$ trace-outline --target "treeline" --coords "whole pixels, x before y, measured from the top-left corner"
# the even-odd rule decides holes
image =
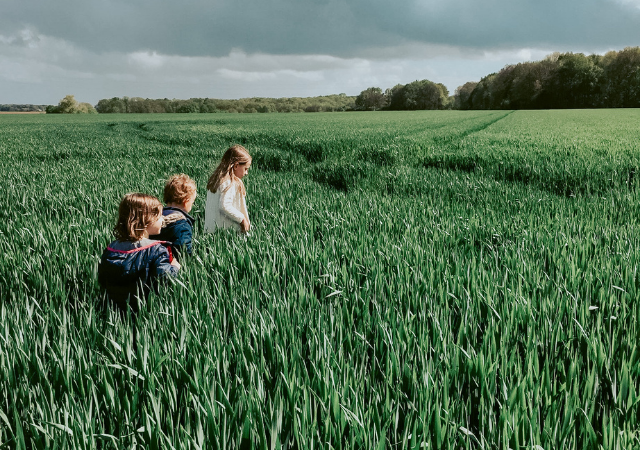
[[[171,99],[146,99],[138,97],[116,97],[109,99],[101,99],[95,107],[97,113],[215,113],[219,112],[236,113],[302,112],[320,112],[349,111],[355,108],[355,97],[343,94],[316,97],[300,98],[247,98],[232,100],[226,100],[206,98],[192,98],[187,100]]]
[[[0,104],[0,112],[44,112],[47,105],[18,104]]]
[[[453,97],[450,97],[448,90],[443,84],[426,80],[412,82],[406,85],[399,84],[383,92],[381,88],[377,87],[371,87],[361,92],[356,98],[355,102],[357,110],[428,110],[451,109],[454,101]]]
[[[497,73],[490,74],[477,82],[469,82],[457,88],[454,97],[454,108],[459,109],[532,109],[599,108],[640,107],[640,47],[628,47],[621,51],[611,51],[603,55],[585,55],[581,53],[555,53],[540,61],[507,66]]]
[[[262,98],[258,97],[229,100],[207,98],[175,99],[146,99],[138,97],[118,97],[100,100],[94,109],[90,104],[76,102],[72,95],[64,98],[58,106],[50,106],[45,109],[49,113],[217,113],[321,112],[365,110],[525,109],[602,108],[640,107],[640,47],[628,47],[621,51],[611,51],[603,55],[585,55],[581,53],[553,53],[541,61],[508,65],[498,72],[486,76],[478,82],[468,82],[457,88],[453,96],[449,96],[448,90],[443,84],[425,80],[415,81],[405,85],[399,84],[384,91],[378,87],[370,87],[354,97],[342,94],[302,98]],[[1,108],[22,106],[38,108],[38,105],[0,105],[0,111],[11,110]]]

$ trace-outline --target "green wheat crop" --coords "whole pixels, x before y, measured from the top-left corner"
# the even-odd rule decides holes
[[[533,449],[640,448],[640,348],[640,236],[638,109],[587,111],[455,111],[346,114],[18,116],[0,116],[0,168],[2,172],[0,219],[0,448],[191,448],[406,449],[435,448]],[[135,323],[102,308],[96,268],[101,252],[110,239],[119,200],[126,192],[143,191],[160,197],[165,178],[184,171],[197,181],[195,256],[185,262],[177,282],[147,301]],[[253,231],[248,240],[226,232],[202,234],[206,179],[231,143],[245,144],[254,159],[246,184]],[[132,345],[133,327],[137,327],[138,345]]]

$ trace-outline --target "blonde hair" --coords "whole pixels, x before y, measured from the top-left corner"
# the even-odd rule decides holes
[[[138,241],[142,238],[147,227],[162,214],[163,207],[159,200],[155,197],[142,193],[130,193],[125,195],[120,203],[118,213],[118,219],[113,231],[117,239],[123,241]]]
[[[165,203],[176,203],[180,204],[185,203],[195,194],[197,189],[195,181],[185,174],[178,174],[170,177],[165,184],[164,189],[163,198]]]
[[[224,154],[219,164],[210,177],[207,184],[207,189],[215,194],[223,180],[227,177],[233,182],[237,182],[240,184],[242,195],[247,195],[242,180],[235,176],[233,169],[236,164],[243,165],[250,163],[252,159],[247,150],[242,145],[232,145]]]

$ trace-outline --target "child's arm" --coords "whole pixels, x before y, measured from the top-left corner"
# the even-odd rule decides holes
[[[245,233],[249,231],[251,227],[251,223],[249,219],[246,205],[246,201],[243,195],[242,200],[242,206],[244,213],[244,219],[242,224],[241,222],[241,227],[243,232],[245,232]]]
[[[174,229],[175,239],[172,244],[176,251],[176,253],[180,254],[176,256],[183,257],[185,254],[190,255],[192,254],[192,227],[186,220],[182,220],[175,225]]]
[[[236,183],[232,183],[225,189],[221,190],[220,201],[220,210],[227,216],[234,221],[240,224],[245,220],[244,214],[237,208],[233,205],[233,201],[237,193],[238,187]]]
[[[247,232],[250,230],[250,223],[248,219],[248,218],[245,217],[240,224],[241,230],[241,231],[246,233]]]
[[[170,260],[169,252],[166,247],[158,244],[155,248],[156,252],[155,257],[152,262],[150,269],[151,276],[156,277],[161,277],[166,275],[175,276],[180,268],[180,265],[176,259]]]

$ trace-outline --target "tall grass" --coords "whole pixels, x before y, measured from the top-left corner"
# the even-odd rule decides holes
[[[634,175],[639,155],[634,133],[638,110],[619,111],[461,112],[321,115],[197,116],[3,117],[0,123],[0,165],[7,181],[1,185],[0,232],[0,446],[8,448],[484,448],[638,448],[639,305],[638,197]],[[98,256],[109,241],[118,201],[125,192],[142,191],[160,195],[164,179],[175,172],[188,172],[198,183],[195,255],[185,263],[178,282],[148,300],[135,323],[102,308],[96,273]],[[226,146],[242,142],[255,157],[246,181],[253,232],[249,240],[224,231],[210,236],[201,233],[206,180]],[[138,346],[132,344],[133,327],[138,329]]]

